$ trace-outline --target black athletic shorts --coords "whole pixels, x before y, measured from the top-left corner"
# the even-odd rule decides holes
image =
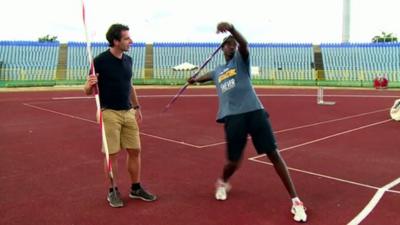
[[[258,154],[262,154],[271,152],[276,151],[277,147],[276,142],[269,120],[269,116],[267,112],[263,109],[258,110],[236,115],[231,115],[224,118],[225,125],[224,123],[225,132],[227,143],[227,155],[229,161],[238,161],[242,158],[243,152],[247,142],[248,135],[250,135],[252,139],[253,144]]]

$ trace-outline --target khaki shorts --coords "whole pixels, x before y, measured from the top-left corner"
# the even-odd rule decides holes
[[[134,149],[139,151],[141,147],[139,132],[139,128],[136,119],[135,115],[136,111],[132,109],[128,110],[118,110],[106,109],[102,111],[103,124],[105,131],[109,153],[109,154],[113,154],[118,153],[122,149]],[[105,148],[102,148],[103,153]]]

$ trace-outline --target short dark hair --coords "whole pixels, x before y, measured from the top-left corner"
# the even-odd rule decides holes
[[[124,31],[129,31],[129,27],[125,25],[121,24],[115,24],[111,25],[106,34],[106,38],[108,42],[110,47],[113,47],[114,45],[113,41],[116,40],[120,41],[121,39],[121,32]]]
[[[226,43],[234,41],[236,42],[236,39],[231,35],[228,36],[223,39],[222,47],[224,47]]]

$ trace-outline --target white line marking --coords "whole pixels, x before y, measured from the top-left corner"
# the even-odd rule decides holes
[[[356,182],[351,181],[334,177],[317,173],[312,172],[299,169],[291,167],[288,167],[289,170],[293,170],[294,171],[311,175],[333,180],[345,183],[347,183],[355,185],[369,188],[374,189],[378,189],[378,187],[373,186]],[[253,157],[254,158],[249,158],[249,160],[260,163],[272,166],[274,165],[271,163],[259,160],[258,160]]]
[[[363,221],[370,213],[375,207],[383,196],[385,192],[395,186],[400,183],[400,177],[395,180],[381,188],[378,189],[378,190],[373,197],[365,207],[353,220],[348,223],[348,225],[357,225]]]
[[[372,112],[363,113],[336,119],[320,122],[309,124],[304,125],[296,127],[279,130],[274,132],[275,134],[282,133],[299,129],[306,128],[319,125],[338,121],[343,120],[354,118],[376,113],[379,112],[385,111],[388,109],[380,109],[382,110],[370,111]],[[297,146],[293,146],[288,148],[283,149],[280,151],[285,151],[290,149],[291,148],[299,147],[304,145],[309,144],[323,140],[336,136],[347,133],[357,130],[376,125],[377,124],[371,124],[365,126],[356,128],[351,130],[345,131],[341,133],[336,134],[325,137],[320,140],[318,139],[308,143],[308,142],[301,144]],[[202,148],[215,146],[219,145],[226,144],[226,142],[220,142],[212,144],[199,146],[199,148]],[[377,122],[378,124],[383,123],[390,121],[392,120],[390,118],[389,120],[381,121],[382,122]]]
[[[392,121],[392,119],[386,119],[388,120],[381,121],[374,123],[366,125],[356,128],[348,130],[334,134],[321,138],[306,142],[296,145],[281,149],[278,151],[282,152],[296,148],[311,144],[318,142],[335,137],[341,135],[346,134],[352,132],[370,127]],[[266,154],[262,154],[249,158],[250,159],[256,159],[261,157],[265,155]]]
[[[78,97],[54,97],[50,99],[55,100],[68,100],[83,99],[92,99],[95,97],[93,96],[80,96]]]
[[[297,127],[285,129],[274,132],[275,133],[282,133],[288,131],[295,130],[308,127],[315,126],[322,124],[358,117],[383,111],[388,109],[381,109],[383,110],[378,110],[370,112],[358,114],[355,115],[327,121],[304,125]],[[165,138],[158,136],[144,133],[140,132],[142,134],[151,137],[167,141],[184,145],[200,149],[205,148],[226,144],[226,141],[205,145],[195,145],[176,140]],[[310,142],[303,143],[299,145],[293,146],[286,148],[280,150],[281,152],[306,145],[324,140],[333,137],[371,126],[375,125],[377,124],[368,125],[350,130],[346,131],[319,139],[314,140]],[[37,109],[53,113],[71,118],[77,119],[97,124],[97,122],[80,117],[75,116],[68,114],[63,113],[41,107],[36,106],[26,103],[22,104],[36,109]],[[392,120],[390,119],[385,121],[379,122],[376,124],[388,122]]]
[[[358,114],[344,117],[336,119],[328,120],[326,121],[309,124],[304,125],[292,128],[285,129],[274,132],[275,133],[283,133],[283,132],[295,130],[305,128],[314,126],[318,125],[325,124],[338,121],[354,118],[363,116],[380,112],[385,111],[386,111],[390,108],[384,108],[386,109],[382,109],[369,112],[363,113]]]
[[[326,96],[331,97],[348,98],[398,98],[398,96],[394,95],[337,95],[333,94],[329,95],[330,94],[326,95],[324,93],[324,97]]]
[[[36,109],[52,113],[63,116],[75,119],[82,120],[88,122],[97,124],[97,122],[95,121],[90,120],[80,117],[71,115],[71,114],[62,113],[60,112],[48,109],[37,106],[32,105],[27,103],[22,103],[23,105]]]
[[[287,168],[294,171],[295,171],[304,173],[329,179],[335,180],[360,186],[367,187],[374,189],[378,189],[377,187],[350,181],[325,175],[315,173],[298,169],[290,167]],[[26,103],[21,103],[24,105],[35,109],[52,113],[70,118],[84,121],[89,122],[94,124],[98,124],[97,123],[96,121],[86,119],[81,117],[75,116],[69,114],[63,113],[57,111],[51,110],[41,107],[36,106]],[[184,145],[196,148],[203,148],[202,146],[198,146],[189,144],[181,141],[178,141],[161,137],[141,132],[143,135],[166,141]],[[265,154],[262,155],[260,155],[253,157],[249,158],[249,160],[256,162],[265,164],[269,165],[273,164],[262,161],[256,159],[265,156]],[[390,190],[387,191],[390,192],[400,194],[400,191]],[[208,146],[212,146],[210,145],[205,145]]]
[[[198,147],[200,148],[206,148],[220,145],[228,143],[225,141],[221,142],[219,142],[211,144],[206,145],[202,145]]]
[[[87,119],[69,114],[63,113],[56,111],[33,105],[26,103],[21,103],[24,105],[35,109],[52,113],[62,116],[70,118],[84,121],[96,124],[98,124],[96,121]],[[162,140],[179,144],[196,148],[202,148],[199,146],[194,145],[181,141],[179,141],[171,139],[165,138],[158,136],[140,132],[140,134],[158,139]]]
[[[291,167],[288,167],[288,169],[294,171],[310,175],[324,178],[350,184],[367,188],[378,190],[380,188],[375,186],[352,181],[339,178],[322,174],[317,173],[299,169]],[[255,159],[264,156],[265,156],[265,154],[263,155],[258,156],[260,157],[252,157],[247,159],[249,160],[258,163],[260,163],[268,165],[273,166],[272,163]],[[400,194],[400,191],[392,190],[388,190],[388,192],[397,193],[395,194]]]
[[[192,147],[196,148],[200,148],[202,147],[194,145],[181,141],[179,141],[171,139],[165,138],[158,136],[145,133],[141,132],[140,133],[146,136],[152,137],[158,139],[166,141],[175,143],[183,145]]]
[[[285,148],[280,150],[280,152],[288,151],[288,150],[303,146],[318,142],[335,137],[341,135],[349,133],[363,129],[377,125],[389,122],[390,121],[392,121],[392,119],[389,119],[385,120],[370,124],[359,127],[341,132],[334,134],[321,138],[317,139],[307,142],[293,146]]]
[[[339,95],[332,94],[328,95],[323,95],[328,97],[349,98],[398,98],[398,96],[396,95]],[[314,97],[317,95],[315,94],[259,94],[256,96],[263,97]],[[138,95],[138,97],[145,98],[169,98],[175,94],[155,94],[153,95]],[[215,97],[218,95],[214,94],[187,94],[179,96],[182,97],[189,98],[196,97]],[[91,96],[84,96],[80,97],[53,97],[52,100],[58,100],[75,99],[79,99],[94,98]]]

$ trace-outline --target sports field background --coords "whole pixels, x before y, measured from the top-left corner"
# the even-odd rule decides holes
[[[309,43],[249,43],[250,53],[252,80],[254,84],[265,85],[358,87],[373,87],[373,80],[379,76],[385,76],[389,81],[389,88],[400,88],[400,43],[393,43],[327,43],[316,45]],[[88,73],[89,64],[87,58],[86,43],[76,42],[61,43],[57,42],[46,43],[31,41],[0,41],[0,87],[43,86],[73,85],[82,84],[85,80]],[[179,85],[185,83],[185,80],[196,70],[174,70],[173,68],[184,63],[189,63],[195,66],[200,66],[217,47],[220,43],[134,43],[127,54],[133,58],[133,84]],[[207,71],[224,62],[221,51],[208,63],[203,72]],[[107,43],[94,43],[90,46],[94,56],[107,49]]]

